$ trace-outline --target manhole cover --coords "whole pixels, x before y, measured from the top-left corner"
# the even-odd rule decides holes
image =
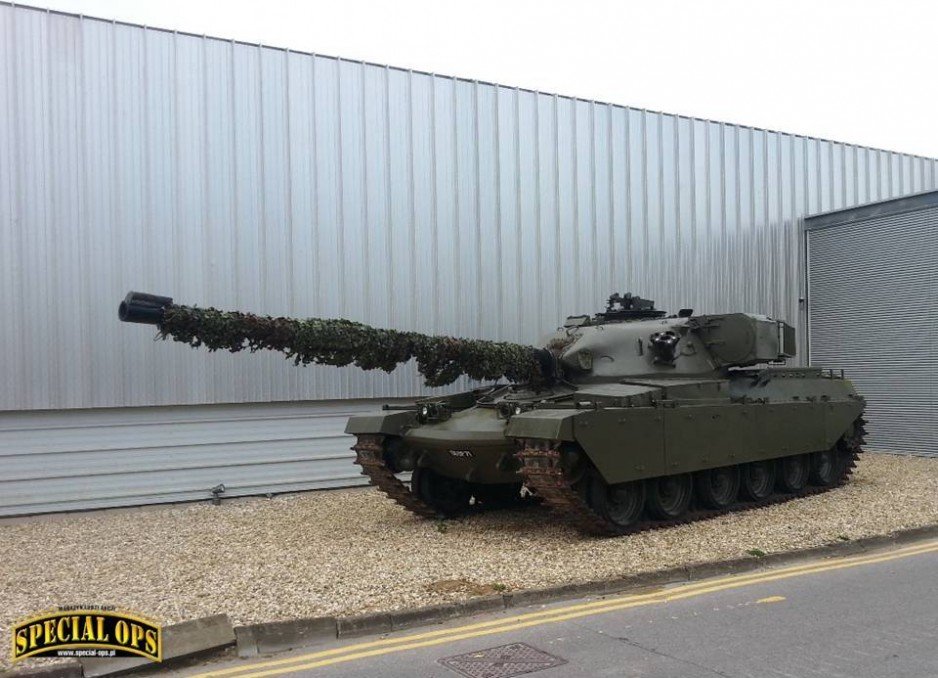
[[[544,652],[524,643],[516,643],[445,658],[438,660],[442,665],[470,678],[508,678],[566,664],[565,660]]]

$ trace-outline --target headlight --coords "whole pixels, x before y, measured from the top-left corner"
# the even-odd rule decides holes
[[[521,414],[530,408],[521,403],[502,402],[498,406],[499,415],[503,418],[508,419],[513,416]]]
[[[440,420],[446,420],[449,416],[449,412],[446,407],[438,403],[430,402],[421,405],[418,411],[417,420],[423,423]]]

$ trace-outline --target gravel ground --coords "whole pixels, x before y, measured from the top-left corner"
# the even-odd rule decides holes
[[[519,511],[483,514],[444,523],[416,519],[372,488],[228,501],[219,506],[204,503],[0,521],[0,637],[6,642],[15,619],[61,604],[90,602],[128,608],[167,624],[226,611],[235,624],[419,606],[501,591],[596,579],[741,556],[751,549],[774,553],[938,523],[938,460],[869,454],[862,457],[853,480],[846,486],[827,493],[766,508],[638,535],[602,539],[582,536],[538,507]]]

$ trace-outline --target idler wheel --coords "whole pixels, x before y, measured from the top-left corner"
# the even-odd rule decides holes
[[[740,494],[748,501],[761,501],[772,495],[775,483],[776,471],[775,463],[770,461],[760,461],[747,463],[742,467],[741,476]]]
[[[651,516],[660,520],[671,520],[681,517],[689,508],[693,492],[693,483],[691,474],[682,474],[656,478],[649,481],[648,495],[646,502],[646,508]]]
[[[593,472],[590,476],[590,481],[588,495],[588,502],[593,510],[604,519],[619,528],[626,528],[632,526],[641,519],[645,502],[645,484],[640,481],[629,482],[610,485],[605,482],[597,473]]]
[[[471,492],[469,484],[462,480],[446,477],[429,468],[421,467],[414,470],[411,480],[413,491],[423,501],[444,516],[454,516],[465,512],[469,507]]]
[[[694,475],[696,496],[707,509],[721,509],[726,508],[736,502],[738,496],[740,484],[740,475],[738,466],[730,466],[699,471]]]
[[[777,486],[778,490],[784,493],[791,494],[801,492],[807,485],[810,473],[810,458],[806,455],[798,455],[784,458],[778,461],[777,478]]]
[[[847,461],[846,455],[840,453],[836,447],[832,449],[818,452],[811,454],[809,481],[812,485],[823,487],[833,486],[841,480],[845,472]]]

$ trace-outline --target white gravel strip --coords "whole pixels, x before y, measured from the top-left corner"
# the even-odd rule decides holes
[[[751,548],[776,553],[938,523],[938,459],[865,454],[850,484],[825,494],[678,527],[617,538],[585,538],[541,508],[485,514],[443,523],[415,518],[373,489],[315,492],[264,499],[228,500],[219,506],[203,503],[0,521],[0,638],[6,643],[14,620],[62,604],[94,602],[130,609],[167,624],[226,611],[235,624],[419,606],[501,591],[585,581],[742,556]]]

